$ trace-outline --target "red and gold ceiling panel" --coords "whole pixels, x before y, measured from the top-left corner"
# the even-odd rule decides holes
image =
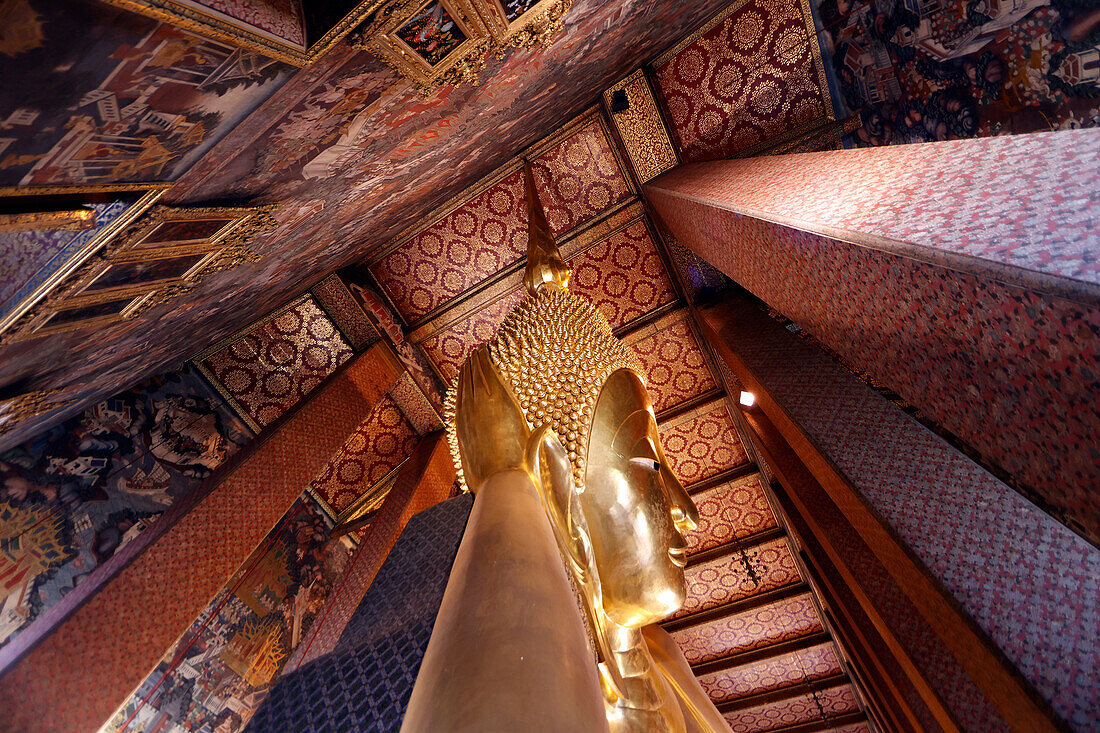
[[[832,106],[808,3],[797,0],[743,0],[735,2],[698,32],[655,61],[659,88],[665,102],[684,163],[728,158],[745,153],[771,139],[817,125],[832,117]]]
[[[748,462],[748,456],[735,431],[732,420],[723,401],[717,400],[660,425],[659,429],[665,453],[676,475],[685,487]]]
[[[309,486],[336,514],[349,507],[358,497],[383,478],[409,456],[420,438],[394,400],[387,395],[379,402],[317,478]]]
[[[406,322],[417,322],[481,282],[518,262],[525,255],[527,243],[527,215],[520,161],[515,161],[475,186],[459,200],[464,202],[401,244],[369,268]],[[562,237],[635,194],[611,146],[598,114],[588,114],[536,146],[537,155],[532,161],[540,197],[555,236]]]
[[[602,212],[633,196],[632,188],[597,115],[557,146],[533,161],[539,194],[554,236],[560,236],[576,228]]]
[[[801,695],[788,699],[725,713],[724,717],[729,724],[733,733],[759,733],[800,724],[826,720],[831,717],[853,712],[858,709],[854,693],[849,685],[846,684]]]
[[[571,291],[588,297],[604,314],[613,328],[618,328],[675,299],[676,295],[645,221],[639,220],[567,261],[573,272],[570,282]]]
[[[799,582],[801,578],[785,539],[781,538],[745,550],[744,555],[740,552],[690,566],[686,569],[687,599],[683,607],[673,618],[684,616]],[[747,561],[756,577],[752,578],[744,565]]]
[[[230,398],[255,428],[266,426],[295,404],[353,354],[352,349],[310,295],[305,295],[281,310],[225,341],[195,361],[223,394]]]
[[[842,670],[835,648],[831,641],[805,649],[788,653],[723,670],[697,676],[700,684],[714,702],[718,703],[841,674]]]
[[[457,377],[462,364],[477,346],[490,340],[510,311],[523,299],[525,292],[517,289],[500,300],[421,342],[421,346],[438,369],[442,377],[448,384],[452,384]]]
[[[658,413],[684,403],[717,387],[689,322],[689,313],[683,309],[624,337],[644,366],[648,389]]]
[[[689,554],[701,551],[775,527],[776,521],[764,493],[759,474],[754,474],[700,492],[692,496],[698,509],[700,518],[697,528],[687,533],[686,538],[689,544]]]
[[[566,260],[573,271],[571,282],[572,291],[588,298],[606,315],[613,328],[624,325],[677,298],[644,218],[628,216],[626,224],[610,230],[607,235],[590,244],[587,235],[598,227],[592,227],[562,247],[565,252],[577,251]],[[474,306],[472,312],[420,341],[422,347],[435,364],[444,380],[453,381],[466,357],[479,345],[489,340],[511,309],[525,297],[520,273],[516,272],[475,299],[466,302]],[[695,373],[695,379],[702,384],[702,377]]]
[[[822,627],[809,593],[774,602],[737,614],[697,624],[670,633],[690,663],[694,665],[746,651],[756,649],[821,631]]]

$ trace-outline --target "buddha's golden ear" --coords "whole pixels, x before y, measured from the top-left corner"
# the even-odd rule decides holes
[[[591,557],[586,528],[576,527],[578,505],[574,496],[573,468],[565,448],[550,425],[546,424],[535,430],[528,439],[526,451],[526,465],[538,489],[559,546],[571,565],[570,572],[581,578],[587,576]]]

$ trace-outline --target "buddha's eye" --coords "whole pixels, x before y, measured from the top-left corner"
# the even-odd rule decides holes
[[[656,472],[660,470],[660,463],[652,458],[644,457],[634,457],[630,459],[631,463],[645,468],[652,471]]]

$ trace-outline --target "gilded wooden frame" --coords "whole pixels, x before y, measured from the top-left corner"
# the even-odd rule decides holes
[[[477,74],[484,67],[487,53],[491,45],[491,36],[482,16],[475,7],[475,0],[404,0],[379,11],[373,23],[356,42],[357,46],[371,51],[400,74],[412,80],[422,95],[430,94],[437,86],[477,81]],[[398,30],[423,9],[436,1],[443,7],[463,32],[466,39],[433,66],[398,36]]]
[[[509,47],[529,48],[535,45],[548,46],[556,33],[563,28],[563,16],[572,4],[573,0],[541,0],[514,20],[509,21],[500,0],[480,0],[478,4],[496,44],[498,55]]]
[[[340,21],[315,42],[299,46],[259,30],[249,30],[244,22],[231,20],[204,11],[195,4],[184,3],[179,0],[103,0],[109,4],[156,19],[190,32],[299,67],[308,66],[368,19],[384,4],[387,0],[365,0],[357,5]]]
[[[24,312],[0,338],[0,345],[91,326],[103,325],[134,317],[191,289],[208,276],[257,259],[244,244],[251,236],[277,225],[270,213],[273,207],[199,207],[183,208],[157,206],[152,208],[139,221],[132,218],[124,229],[113,229],[110,235],[96,242],[97,253],[89,251],[83,262],[66,276],[54,283],[51,291],[37,304]],[[130,284],[122,284],[91,290],[94,283],[112,267],[188,256],[197,258],[182,274]],[[147,238],[163,224],[202,220],[227,221],[215,233],[198,238],[149,242]],[[117,311],[52,325],[51,321],[60,314],[125,301]]]

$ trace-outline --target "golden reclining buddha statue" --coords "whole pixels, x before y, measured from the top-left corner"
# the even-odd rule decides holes
[[[530,296],[506,318],[493,340],[470,355],[448,397],[448,436],[461,480],[476,498],[403,725],[403,731],[502,730],[718,731],[729,729],[666,632],[656,624],[683,606],[687,541],[682,533],[695,527],[698,511],[664,457],[652,403],[636,356],[613,336],[609,322],[587,299],[569,291],[569,272],[556,247],[535,188],[531,167],[524,164],[530,232],[524,283]]]

